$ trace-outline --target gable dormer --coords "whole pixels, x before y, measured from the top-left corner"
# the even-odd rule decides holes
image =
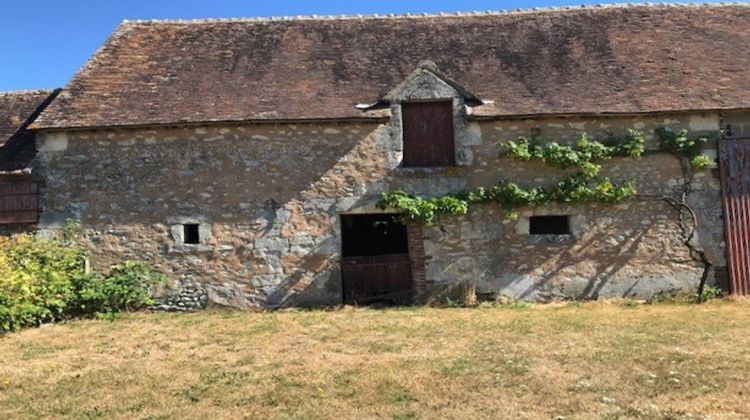
[[[433,62],[423,62],[403,80],[394,87],[377,102],[362,110],[386,107],[391,107],[392,125],[398,130],[402,153],[400,167],[449,167],[465,163],[465,154],[461,154],[456,145],[456,139],[465,125],[465,107],[482,104],[478,97],[438,70]]]
[[[460,98],[463,104],[470,106],[480,105],[482,102],[478,97],[437,69],[437,66],[432,61],[424,61],[401,82],[384,95],[380,101],[391,104],[419,100],[433,100]]]

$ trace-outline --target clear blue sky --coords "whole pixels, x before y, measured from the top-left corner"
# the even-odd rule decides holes
[[[597,3],[595,1],[517,0],[512,1],[382,0],[370,0],[365,2],[322,0],[292,1],[276,0],[0,0],[0,91],[24,89],[62,87],[123,19],[238,17],[308,15],[441,12],[484,10],[505,10],[509,9]]]

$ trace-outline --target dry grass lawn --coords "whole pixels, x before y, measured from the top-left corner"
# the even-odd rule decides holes
[[[333,311],[291,311],[267,313],[219,312],[188,314],[135,314],[116,321],[85,321],[26,330],[0,338],[0,419],[38,417],[173,418],[238,417],[267,418],[558,418],[750,418],[750,303],[722,301],[699,305],[628,305],[624,303],[599,303],[550,305],[527,308],[459,308],[345,309]]]

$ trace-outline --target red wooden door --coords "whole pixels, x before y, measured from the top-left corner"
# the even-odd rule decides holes
[[[735,295],[750,295],[750,139],[724,140],[719,142],[719,154],[724,214],[725,231],[730,288],[730,292]]]

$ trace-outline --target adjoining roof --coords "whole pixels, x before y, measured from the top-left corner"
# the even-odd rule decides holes
[[[35,152],[34,135],[27,128],[59,91],[59,90],[41,90],[6,92],[0,92],[0,172],[13,171],[26,167],[33,157]]]
[[[0,92],[0,147],[31,123],[33,119],[38,113],[39,108],[47,101],[54,92],[53,90],[27,90],[23,91]]]
[[[34,124],[40,128],[96,127],[239,121],[360,118],[367,116],[354,105],[376,102],[426,60],[431,61],[450,79],[489,103],[480,107],[482,115],[499,116],[544,114],[631,113],[662,111],[750,108],[750,3],[735,5],[635,5],[620,7],[592,7],[504,13],[496,12],[459,15],[323,18],[124,22]]]

